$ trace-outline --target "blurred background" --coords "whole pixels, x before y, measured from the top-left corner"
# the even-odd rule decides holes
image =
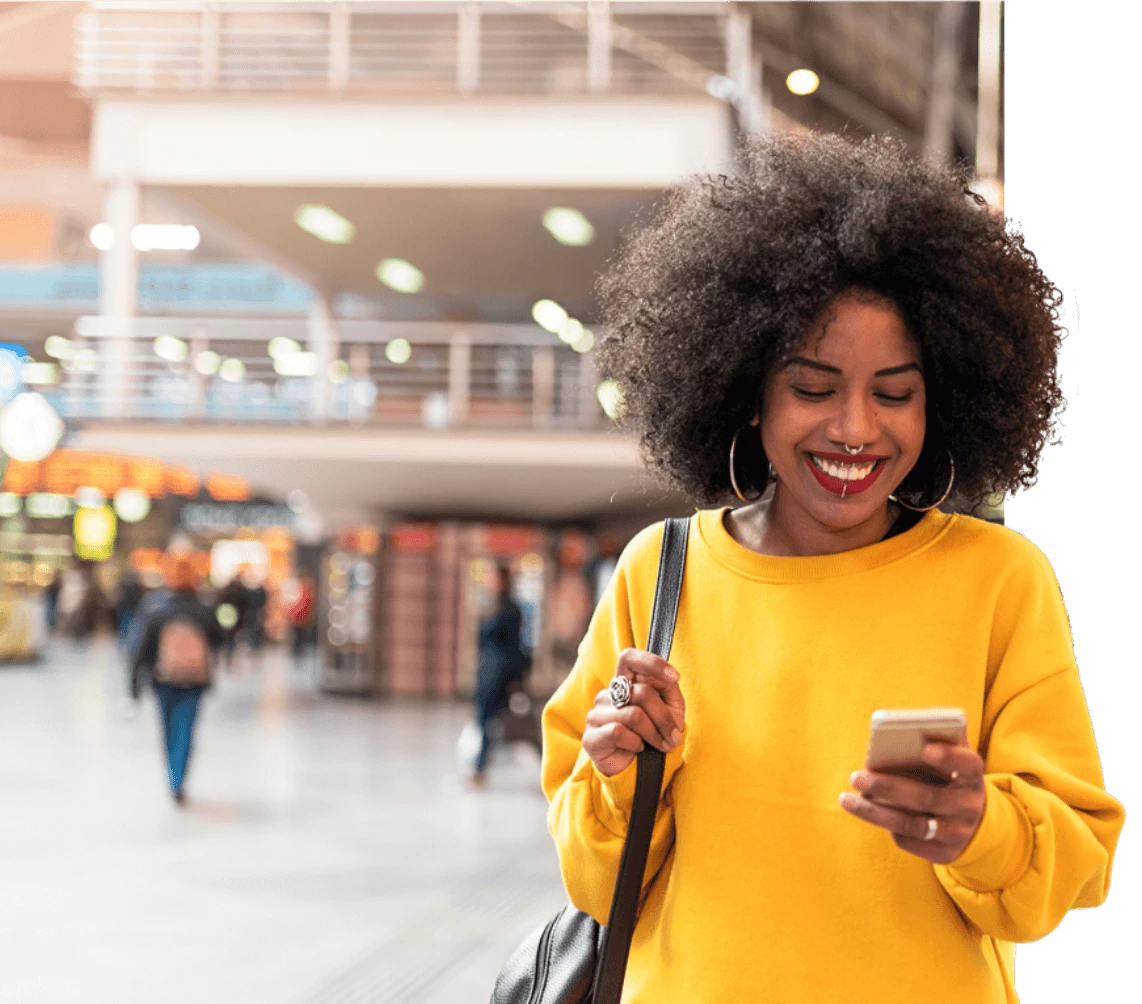
[[[613,428],[623,390],[596,373],[592,349],[601,336],[592,284],[623,236],[672,184],[693,171],[728,172],[742,134],[773,129],[897,135],[922,155],[974,166],[977,192],[1002,207],[1002,9],[999,3],[0,2],[0,759],[1,998],[20,1001],[217,1002],[481,1001],[513,945],[564,901],[538,780],[535,716],[565,675],[620,549],[641,526],[693,508],[644,472],[634,440]],[[231,650],[204,701],[184,807],[165,793],[162,738],[151,707],[127,700],[132,626],[176,550],[192,557],[202,601],[216,611]],[[485,786],[470,786],[479,625],[492,609],[498,567],[509,568],[531,669],[499,721]]]

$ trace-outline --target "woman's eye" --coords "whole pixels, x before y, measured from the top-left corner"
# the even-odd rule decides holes
[[[882,400],[891,404],[903,404],[909,402],[913,396],[913,392],[910,391],[902,395],[897,396],[881,393],[875,395]]]
[[[806,388],[796,386],[792,386],[793,391],[799,396],[808,400],[820,400],[829,397],[833,392],[832,390],[816,391]]]

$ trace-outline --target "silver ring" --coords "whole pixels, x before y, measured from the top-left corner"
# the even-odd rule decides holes
[[[625,676],[617,675],[611,681],[609,687],[609,694],[612,705],[616,708],[621,708],[627,706],[630,702],[632,689],[631,680]]]
[[[844,444],[844,449],[847,454],[851,456],[855,456],[860,454],[864,447],[864,443],[855,447],[851,447],[847,444]]]
[[[936,837],[938,830],[938,820],[934,817],[929,817],[927,821],[927,830],[921,839],[927,841],[931,841]]]

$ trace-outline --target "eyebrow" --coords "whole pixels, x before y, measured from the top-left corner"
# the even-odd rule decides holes
[[[797,365],[832,374],[841,375],[843,371],[836,367],[803,357],[795,356],[787,360],[783,368]],[[910,362],[876,371],[874,376],[879,377],[890,376],[912,371],[922,372],[919,363]]]

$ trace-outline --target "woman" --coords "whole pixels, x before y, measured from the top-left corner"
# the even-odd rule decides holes
[[[1101,904],[1124,811],[1105,791],[1059,589],[1046,558],[1022,537],[1000,526],[938,509],[950,497],[964,510],[991,493],[1029,487],[1062,403],[1056,375],[1058,294],[1015,232],[968,194],[962,176],[912,160],[892,142],[801,135],[770,137],[747,146],[735,178],[697,179],[672,194],[654,223],[631,241],[600,288],[609,330],[600,363],[624,388],[626,413],[651,463],[694,496],[713,501],[738,493],[745,505],[701,510],[693,517],[678,622],[669,663],[644,652],[662,530],[651,526],[628,546],[581,647],[577,666],[545,710],[544,784],[565,883],[574,904],[605,922],[634,787],[636,753],[648,742],[668,755],[624,1002],[1012,1002],[1013,944],[1049,934],[1070,908]],[[969,725],[959,744],[928,743],[924,755],[946,785],[861,770],[874,709],[962,707]],[[615,674],[632,681],[629,704],[616,708],[607,689]]]
[[[522,648],[522,610],[511,597],[512,578],[509,566],[497,565],[495,570],[493,608],[489,617],[481,623],[479,631],[479,657],[475,698],[478,722],[481,732],[481,742],[473,773],[469,780],[471,787],[482,787],[492,744],[491,723],[507,709],[509,696],[508,687],[521,680],[525,672],[527,659]]]

